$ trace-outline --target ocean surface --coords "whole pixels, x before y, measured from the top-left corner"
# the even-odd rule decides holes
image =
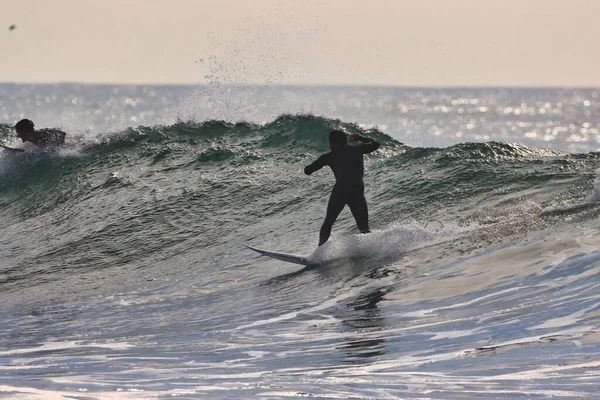
[[[26,149],[23,155],[0,150],[0,398],[5,399],[400,399],[497,399],[600,398],[600,152],[600,89],[320,87],[185,86],[33,85],[1,84],[0,89],[0,144]],[[305,177],[303,167],[328,150],[327,133],[334,128],[378,139],[382,149],[365,157],[365,181],[372,233],[360,236],[348,208],[341,213],[328,243],[317,249],[316,245],[334,175],[327,168]],[[38,127],[61,128],[68,133],[66,146],[56,151],[42,151],[17,141],[12,126],[21,118],[31,118]],[[312,269],[268,258],[245,248],[244,244],[308,257],[319,266]]]

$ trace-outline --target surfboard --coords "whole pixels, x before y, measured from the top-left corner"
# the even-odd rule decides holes
[[[260,254],[282,261],[300,265],[309,266],[313,264],[307,259],[307,257],[299,255],[287,253],[272,251],[258,248],[243,244],[244,246]]]
[[[24,153],[25,151],[26,150],[15,148],[13,148],[0,144],[0,148],[10,151],[12,153]]]

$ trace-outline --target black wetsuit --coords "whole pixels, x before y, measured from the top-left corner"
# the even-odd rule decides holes
[[[364,193],[363,172],[364,174],[363,154],[371,153],[379,148],[380,144],[372,139],[364,137],[360,139],[363,144],[357,146],[339,145],[331,151],[321,156],[313,163],[305,167],[304,172],[309,175],[323,167],[329,165],[335,175],[336,181],[331,193],[327,208],[327,213],[320,231],[319,247],[328,240],[333,225],[345,205],[348,205],[356,221],[360,232],[365,233],[369,232],[368,211]]]
[[[66,133],[57,129],[46,128],[44,129],[36,130],[32,133],[29,141],[39,146],[44,147],[51,147],[58,146],[64,144]]]

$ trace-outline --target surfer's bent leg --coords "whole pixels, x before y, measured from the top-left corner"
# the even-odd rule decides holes
[[[327,241],[330,236],[332,227],[345,205],[345,201],[344,197],[340,191],[334,187],[330,196],[327,208],[327,213],[324,221],[320,229],[319,246],[323,245]]]
[[[366,200],[363,192],[361,191],[354,194],[351,198],[348,204],[357,224],[358,228],[361,233],[369,233],[368,210]]]

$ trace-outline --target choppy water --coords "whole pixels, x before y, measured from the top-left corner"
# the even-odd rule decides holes
[[[337,398],[594,398],[599,384],[600,258],[598,154],[600,105],[597,90],[339,88],[317,87],[139,87],[67,85],[36,86],[0,85],[0,142],[19,147],[10,126],[21,117],[33,118],[37,126],[61,127],[69,133],[67,147],[55,153],[30,150],[25,156],[0,153],[0,396],[8,398]],[[373,234],[358,236],[350,212],[344,210],[334,227],[333,241],[314,249],[333,178],[327,169],[307,177],[301,169],[327,149],[327,134],[332,128],[358,133],[379,139],[383,149],[367,157],[365,177]],[[243,247],[243,243],[308,256],[323,263],[312,271],[261,256]]]

